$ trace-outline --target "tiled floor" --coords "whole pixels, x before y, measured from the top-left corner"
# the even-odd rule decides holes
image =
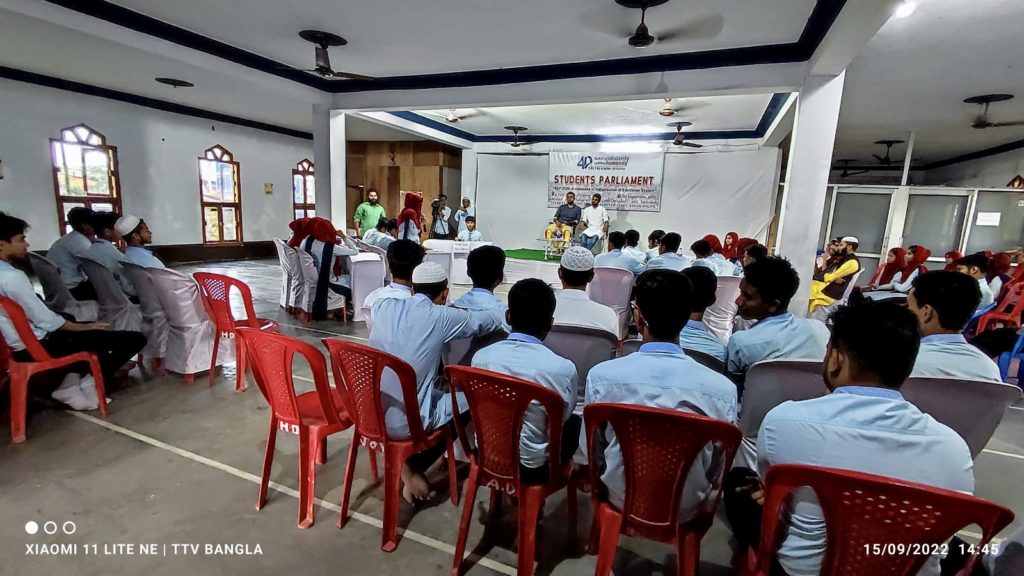
[[[212,388],[203,377],[190,387],[174,376],[147,378],[136,373],[114,397],[109,420],[37,406],[30,418],[27,442],[14,446],[0,433],[0,574],[131,574],[164,575],[331,573],[350,575],[389,574],[445,574],[450,571],[459,511],[446,500],[414,510],[403,505],[399,522],[408,528],[395,553],[380,552],[381,489],[370,484],[365,458],[361,458],[353,491],[355,517],[342,531],[335,528],[345,456],[351,433],[342,433],[328,440],[329,461],[317,469],[318,523],[310,530],[297,530],[297,443],[286,434],[279,435],[269,503],[261,512],[254,508],[267,431],[268,407],[254,387],[241,394],[233,392],[234,372],[224,369]],[[976,461],[977,494],[1009,506],[1024,515],[1024,498],[1017,489],[1024,474],[1024,406],[1010,409],[987,450]],[[258,315],[280,320],[283,332],[317,345],[324,336],[365,340],[367,332],[363,323],[322,322],[306,327],[278,310],[279,270],[275,261],[258,261],[182,267],[182,271],[211,270],[237,276],[252,286]],[[538,541],[538,574],[581,575],[593,574],[595,558],[581,554],[581,539],[568,549],[564,492],[549,499]],[[506,516],[491,532],[487,545],[480,545],[482,525],[475,521],[467,548],[483,557],[468,570],[476,574],[515,572],[515,516],[506,505]],[[616,574],[673,573],[673,552],[668,546],[624,538],[616,565]],[[719,520],[703,540],[701,575],[731,575],[729,531]],[[77,544],[64,555],[29,555],[27,544]],[[233,544],[235,555],[207,554],[206,545]],[[590,520],[590,505],[582,496],[580,524],[584,532]],[[310,390],[308,366],[297,366],[298,385]],[[155,555],[139,555],[139,545],[156,544]],[[48,521],[57,523],[58,535],[44,535]],[[74,522],[74,535],[59,534],[67,522]],[[37,534],[26,534],[26,522],[41,526]],[[116,546],[134,544],[134,556]],[[200,545],[196,555],[191,548],[174,544]],[[486,500],[486,491],[481,491],[478,509]]]

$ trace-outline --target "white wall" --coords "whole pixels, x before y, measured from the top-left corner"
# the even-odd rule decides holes
[[[208,148],[218,143],[231,151],[240,164],[243,228],[245,241],[266,240],[288,234],[287,223],[292,219],[291,170],[300,159],[313,157],[312,141],[170,113],[100,98],[0,79],[0,158],[3,162],[4,178],[0,180],[0,209],[26,219],[32,227],[28,238],[35,248],[44,249],[58,237],[58,223],[48,139],[58,137],[60,129],[83,122],[106,136],[107,143],[118,148],[123,211],[145,218],[154,232],[154,244],[202,244],[201,217],[199,203],[198,158]],[[264,195],[263,183],[274,183],[273,195]]]
[[[1024,173],[1024,149],[1018,149],[1000,154],[928,171],[925,175],[925,183],[931,185],[942,185],[967,187],[1004,188],[1015,177]]]
[[[709,233],[722,237],[729,231],[736,231],[742,236],[764,239],[771,216],[776,167],[779,153],[778,147],[759,150],[696,154],[666,154],[663,184],[662,210],[658,212],[610,211],[610,230],[637,229],[644,239],[651,230],[660,229],[682,233],[684,253],[692,242]],[[481,153],[478,157],[477,204],[478,226],[486,239],[506,248],[538,248],[540,239],[555,210],[547,206],[548,155],[497,155]],[[580,198],[582,204],[590,201]]]

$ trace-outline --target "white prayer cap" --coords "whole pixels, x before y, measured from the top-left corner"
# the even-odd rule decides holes
[[[856,237],[852,236],[846,236],[841,239],[842,242],[848,243],[859,244],[859,240]]]
[[[124,215],[117,220],[114,227],[116,232],[123,237],[127,236],[137,228],[141,222],[141,219],[132,215]]]
[[[572,271],[588,271],[593,269],[595,265],[595,258],[592,252],[585,248],[578,246],[574,246],[567,249],[563,254],[561,258],[561,266],[566,269]]]
[[[423,262],[414,269],[412,276],[412,282],[415,284],[433,284],[443,282],[448,280],[447,274],[441,265],[435,262]]]

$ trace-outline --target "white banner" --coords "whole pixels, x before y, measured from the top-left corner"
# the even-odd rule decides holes
[[[653,153],[600,154],[577,152],[550,152],[549,157],[548,207],[555,208],[563,204],[567,193],[575,192],[577,205],[590,206],[590,197],[596,193],[602,196],[601,205],[610,210],[661,212],[663,174],[665,154],[661,152]]]

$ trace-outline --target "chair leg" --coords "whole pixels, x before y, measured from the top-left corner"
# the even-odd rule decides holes
[[[392,447],[390,450],[386,450],[384,455],[385,461],[385,471],[384,504],[382,534],[382,551],[391,552],[395,550],[398,542],[397,529],[398,514],[401,497],[401,474],[407,454]]]
[[[566,491],[568,522],[569,522],[568,533],[568,545],[571,550],[575,548],[578,535],[578,508],[577,497],[576,480],[574,475],[570,473]]]
[[[29,375],[19,371],[11,370],[10,375],[11,431],[12,443],[20,443],[26,441],[27,396],[29,379]]]
[[[194,383],[195,379],[195,374],[185,374],[184,376],[183,374],[183,379],[184,383],[189,384],[190,384]]]
[[[98,401],[99,411],[105,419],[108,415],[108,411],[105,388],[105,383],[98,358],[94,355],[90,355],[89,362],[89,368],[94,380]]]
[[[380,482],[380,479],[378,469],[377,458],[377,454],[372,448],[366,447],[369,455],[371,472],[371,477],[374,483]]]
[[[697,576],[698,572],[700,553],[700,537],[697,533],[691,532],[685,532],[679,535],[677,550],[677,576]]]
[[[458,484],[456,462],[454,455],[454,444],[450,434],[447,438],[447,454],[448,466],[449,488],[453,505],[458,506],[459,502]]]
[[[359,450],[360,436],[357,431],[353,436],[350,446],[346,463],[344,482],[342,490],[342,496],[341,507],[337,524],[338,528],[343,528],[347,521],[347,514],[357,458]],[[375,458],[371,457],[371,461],[375,463]]]
[[[262,472],[261,481],[256,509],[261,510],[265,504],[271,469],[275,450],[278,422],[276,418],[272,416],[270,424],[270,430],[268,436]]]
[[[246,358],[243,341],[236,335],[235,342],[236,366],[236,392],[244,392],[247,387],[245,376],[247,367],[246,362]]]
[[[611,571],[620,536],[622,516],[603,507],[602,507],[595,510],[595,523],[600,523],[599,549],[595,576],[608,576]]]
[[[300,449],[300,479],[299,519],[298,528],[305,529],[312,527],[314,520],[315,474],[315,465],[314,465],[316,445],[315,441],[311,438],[312,434],[308,427],[300,427],[299,437]]]
[[[327,450],[327,439],[324,435],[316,444],[316,454],[315,463],[318,465],[322,465],[326,463],[327,458],[326,454]]]
[[[487,520],[489,522],[494,522],[500,517],[502,502],[502,491],[491,489],[490,493]]]
[[[478,466],[472,466],[469,477],[466,483],[466,493],[463,499],[463,507],[458,535],[455,548],[453,568],[451,572],[452,576],[459,576],[463,560],[467,540],[475,504],[476,495],[478,488]],[[493,489],[491,491],[492,498],[498,491]]]
[[[215,382],[217,374],[216,368],[217,364],[216,363],[218,355],[220,336],[220,331],[215,331],[209,374],[209,386],[213,386]]]
[[[534,569],[536,533],[538,521],[544,505],[544,499],[540,490],[522,490],[519,500],[519,520],[518,533],[519,539],[517,575],[522,576],[532,576]]]

